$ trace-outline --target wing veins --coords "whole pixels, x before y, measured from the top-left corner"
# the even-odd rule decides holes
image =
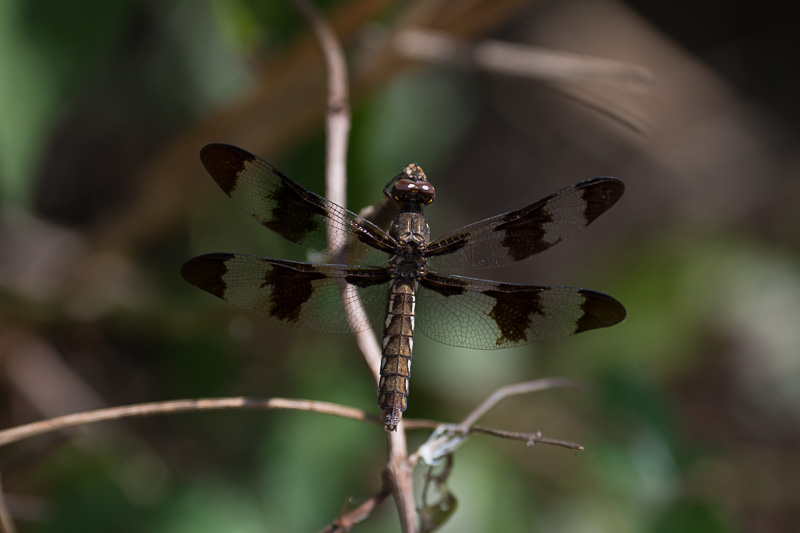
[[[426,255],[432,268],[439,270],[457,270],[467,268],[487,268],[501,266],[525,259],[541,252],[575,234],[590,224],[620,198],[624,190],[622,182],[614,178],[602,177],[583,181],[555,192],[546,197],[519,209],[492,217],[460,228],[433,241],[427,247]]]
[[[624,307],[612,297],[600,292],[570,287],[523,285],[441,274],[429,271],[420,281],[421,288],[418,295],[418,327],[425,334],[433,339],[446,344],[477,349],[496,349],[527,344],[541,339],[563,337],[589,330],[611,326],[622,321],[625,316]]]

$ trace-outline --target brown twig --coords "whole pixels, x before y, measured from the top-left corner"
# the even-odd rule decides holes
[[[232,409],[255,409],[264,410],[281,409],[305,411],[331,415],[383,425],[383,421],[380,416],[357,409],[326,402],[277,398],[260,399],[236,397],[237,398],[217,398],[156,402],[95,410],[72,414],[14,427],[0,432],[0,446],[8,444],[50,432],[57,431],[80,425],[132,417],[170,414],[186,412]],[[579,445],[565,441],[543,437],[537,434],[514,433],[488,427],[475,425],[469,428],[468,433],[477,433],[526,442],[550,444],[575,449],[583,449]],[[432,429],[444,425],[441,421],[418,419],[405,419],[406,429]]]
[[[344,508],[342,514],[331,524],[319,532],[321,533],[337,533],[350,531],[354,525],[368,517],[392,492],[387,485],[382,488],[380,492],[376,494],[351,511],[344,513]]]
[[[566,81],[584,83],[595,83],[618,86],[627,89],[636,90],[645,88],[652,84],[652,76],[649,71],[641,66],[598,57],[590,57],[527,45],[487,39],[472,43],[454,38],[446,33],[419,28],[406,28],[396,34],[393,41],[398,52],[407,57],[422,61],[469,66],[500,73],[550,81]]]
[[[350,120],[347,71],[343,51],[334,33],[312,4],[304,0],[292,0],[307,19],[324,56],[328,82],[326,117],[326,196],[333,202],[343,207],[346,205],[346,161]],[[388,432],[389,459],[387,465],[388,477],[399,515],[402,532],[415,532],[417,527],[416,511],[413,498],[413,490],[404,429],[401,423],[394,432]],[[357,343],[376,380],[379,379],[381,351],[374,333],[370,330],[356,334]],[[363,309],[358,306],[346,306],[350,323],[364,321]],[[352,287],[344,286],[342,296],[352,302],[359,302]],[[337,242],[332,232],[336,230],[331,226],[329,243]],[[332,249],[331,254],[335,257],[342,250]]]
[[[480,433],[505,439],[522,441],[529,445],[540,444],[546,444],[561,447],[578,451],[583,451],[584,447],[578,443],[557,439],[550,438],[542,436],[540,432],[532,433],[528,433],[510,432],[482,426],[472,426],[467,434]]]
[[[644,133],[648,126],[647,120],[632,108],[629,99],[612,97],[597,89],[605,86],[620,91],[640,92],[651,88],[654,78],[649,70],[640,65],[598,57],[593,57],[522,44],[486,39],[473,42],[461,39],[446,32],[411,26],[396,32],[392,39],[393,48],[403,57],[431,63],[453,65],[548,82],[551,88],[559,94],[639,133]],[[497,107],[515,123],[517,119],[516,109],[508,114],[503,106]]]
[[[541,437],[539,433],[534,434],[526,433],[515,433],[498,430],[473,430],[476,421],[503,399],[510,396],[528,393],[555,387],[566,387],[582,389],[581,385],[575,381],[564,378],[546,378],[537,380],[510,385],[501,388],[493,393],[462,420],[460,424],[451,426],[443,425],[440,433],[434,432],[430,439],[413,454],[410,459],[412,465],[422,458],[425,462],[435,462],[441,457],[450,453],[462,443],[473,431],[516,440],[520,440],[531,444],[539,442],[575,449],[584,449],[579,444]]]
[[[346,202],[346,159],[348,138],[350,126],[349,98],[347,69],[343,51],[337,38],[330,27],[312,4],[305,0],[293,0],[296,7],[303,14],[310,26],[324,57],[324,63],[327,70],[327,104],[325,120],[326,130],[326,197],[334,203],[344,207]]]
[[[404,533],[417,532],[417,513],[414,501],[412,477],[413,466],[408,455],[405,431],[405,426],[401,420],[394,431],[387,431],[387,437],[389,444],[389,459],[387,463],[387,473],[399,515],[401,528]]]
[[[347,184],[346,161],[349,133],[350,129],[349,86],[346,63],[339,41],[330,27],[312,4],[305,0],[293,0],[294,4],[307,20],[322,52],[327,72],[327,103],[325,116],[326,138],[326,197],[339,206],[346,207],[346,188]],[[374,333],[371,329],[355,333],[357,345],[364,356],[377,384],[379,378],[381,351]],[[351,302],[359,302],[348,307],[348,318],[352,324],[363,320],[364,314],[357,296],[351,286],[345,288],[344,298]],[[332,234],[336,229],[331,226],[329,230],[329,242],[333,248],[333,243],[341,242],[344,246],[345,241],[337,238]],[[332,248],[329,253],[335,258],[344,250]]]
[[[541,436],[541,432],[531,433],[507,432],[507,431],[480,425],[473,425],[466,432],[467,435],[480,434],[506,439],[524,442],[527,444],[546,444],[581,451],[585,448],[581,444],[568,441]],[[405,420],[407,430],[424,429],[433,429],[446,425],[439,421],[420,419],[413,419],[409,418]],[[412,455],[410,459],[414,464],[417,459],[416,455]]]
[[[356,420],[362,420],[378,424],[383,423],[379,416],[365,412],[361,410],[327,402],[278,398],[259,399],[239,397],[233,398],[218,398],[165,401],[102,409],[72,414],[15,427],[0,432],[0,446],[45,433],[85,424],[131,417],[168,414],[183,412],[230,409],[259,409],[263,410],[280,409],[307,411],[333,415]]]
[[[13,522],[11,515],[6,505],[6,504],[1,481],[0,484],[0,533],[16,533],[16,529]]]
[[[576,381],[565,378],[545,378],[541,379],[505,386],[497,390],[465,417],[459,425],[464,431],[470,427],[481,417],[498,403],[504,399],[511,396],[524,394],[552,388],[561,387],[583,390],[583,386]]]

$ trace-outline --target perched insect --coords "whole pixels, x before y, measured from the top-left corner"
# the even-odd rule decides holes
[[[290,326],[310,331],[340,333],[366,329],[373,323],[383,323],[383,355],[378,396],[387,430],[394,430],[407,406],[415,317],[423,334],[443,343],[477,349],[496,349],[526,344],[540,339],[566,336],[619,323],[626,317],[625,309],[617,300],[603,293],[578,288],[511,284],[445,274],[441,271],[502,266],[535,255],[580,231],[613,205],[625,191],[622,181],[608,177],[593,178],[564,188],[525,207],[471,224],[432,241],[422,208],[435,200],[435,190],[419,166],[411,163],[388,183],[383,192],[400,209],[387,233],[369,221],[304,188],[256,156],[234,146],[213,143],[203,148],[200,155],[205,168],[231,200],[265,227],[295,243],[318,250],[347,248],[361,264],[315,264],[228,253],[206,254],[185,262],[180,273],[190,283],[224,300]],[[342,296],[344,287],[353,287],[365,311],[360,322],[350,325],[346,314],[355,299]],[[365,259],[371,249],[383,252],[381,261]]]

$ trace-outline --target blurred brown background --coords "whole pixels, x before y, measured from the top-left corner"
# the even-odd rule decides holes
[[[321,4],[347,49],[352,79],[353,123],[348,207],[355,210],[379,201],[383,184],[410,161],[420,163],[438,189],[437,202],[428,211],[433,235],[523,205],[566,185],[601,174],[622,178],[628,189],[621,202],[581,235],[532,260],[479,276],[523,283],[580,286],[608,292],[624,302],[630,316],[618,327],[514,350],[482,352],[453,348],[417,337],[409,416],[456,421],[499,386],[536,377],[565,376],[583,380],[587,393],[558,390],[507,401],[486,417],[487,425],[581,442],[585,453],[474,437],[457,452],[451,487],[461,506],[442,531],[788,532],[800,525],[800,186],[797,16],[774,3],[601,1],[339,1]],[[248,1],[7,2],[0,4],[0,421],[3,428],[84,409],[170,399],[219,396],[281,396],[338,402],[377,412],[374,385],[351,338],[298,334],[194,290],[177,275],[182,262],[198,253],[226,251],[302,260],[303,251],[260,228],[218,190],[199,164],[198,150],[209,141],[236,144],[264,158],[305,186],[322,194],[324,76],[320,56],[302,20],[289,3]],[[3,486],[20,531],[315,531],[335,518],[347,497],[357,502],[377,491],[386,447],[381,428],[302,412],[220,412],[130,420],[25,441],[0,450]],[[420,26],[479,46],[495,40],[557,53],[556,69],[577,58],[602,68],[601,58],[631,66],[627,76],[567,74],[538,80],[448,60],[429,65],[399,45],[402,31]],[[360,530],[397,531],[394,507],[386,504]],[[470,390],[456,390],[461,379],[475,384]]]

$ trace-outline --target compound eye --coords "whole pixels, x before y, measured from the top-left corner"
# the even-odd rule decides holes
[[[393,187],[392,196],[395,200],[402,201],[418,201],[425,204],[431,203],[436,195],[432,185],[426,181],[407,179],[398,179]]]
[[[401,193],[416,190],[416,182],[410,179],[399,179],[394,186],[397,192]]]
[[[408,198],[410,194],[416,194],[417,190],[416,186],[416,182],[410,179],[398,179],[393,186],[393,192],[392,197],[396,200],[404,200]]]
[[[420,194],[422,201],[426,204],[430,204],[435,198],[435,190],[431,183],[427,181],[419,181],[415,183],[416,187]]]

